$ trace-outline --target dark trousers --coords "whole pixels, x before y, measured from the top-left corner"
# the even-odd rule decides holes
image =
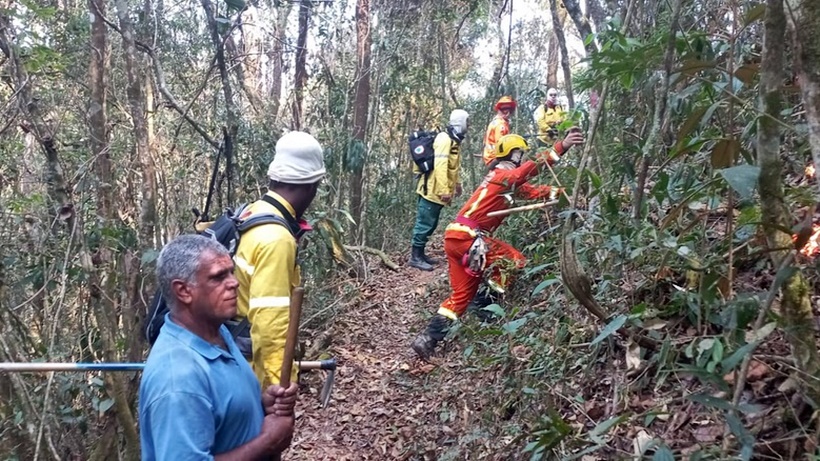
[[[417,215],[415,224],[413,229],[412,246],[424,248],[429,238],[438,226],[439,218],[443,205],[438,204],[430,201],[419,195],[417,210]]]

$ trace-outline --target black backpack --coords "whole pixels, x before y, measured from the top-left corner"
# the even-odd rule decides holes
[[[419,130],[412,133],[409,137],[409,147],[412,160],[418,166],[421,175],[425,176],[424,187],[424,193],[427,194],[427,182],[430,172],[434,169],[435,159],[434,141],[439,132],[435,131],[423,131]]]
[[[266,224],[278,224],[289,230],[292,235],[297,235],[298,223],[273,213],[263,213],[255,214],[244,220],[239,218],[246,209],[248,205],[242,205],[235,211],[228,209],[209,227],[199,233],[217,241],[221,244],[234,256],[238,247],[241,235],[246,231],[256,226]],[[156,340],[165,319],[165,314],[170,310],[158,287],[154,295],[143,326],[144,337],[152,346]],[[243,318],[240,322],[232,321],[226,322],[231,334],[235,338],[249,326],[247,318]],[[266,195],[261,199],[271,204],[281,211],[285,217],[292,218],[281,204]]]

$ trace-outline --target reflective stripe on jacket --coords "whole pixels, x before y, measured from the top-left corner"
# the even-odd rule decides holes
[[[235,274],[239,282],[237,305],[239,317],[248,317],[253,350],[252,367],[262,387],[279,383],[284,354],[284,349],[289,318],[289,308],[292,289],[300,284],[301,276],[297,261],[297,242],[289,230],[279,224],[265,224],[251,228],[242,235],[235,257]],[[274,213],[281,216],[280,212],[267,202],[259,200],[249,206],[250,214],[261,213]],[[266,193],[283,205],[289,212],[294,213],[292,206],[275,192]],[[295,382],[297,370],[295,366],[291,377]]]
[[[459,181],[460,159],[460,143],[452,139],[447,132],[441,132],[436,137],[434,141],[435,161],[433,170],[427,178],[427,194],[424,193],[425,178],[422,174],[418,181],[416,192],[425,199],[441,205],[448,205],[440,197],[446,195],[453,196],[455,188]],[[418,173],[418,170],[414,163],[414,171]]]
[[[496,144],[501,137],[510,133],[510,127],[509,122],[500,115],[496,115],[490,123],[487,128],[484,140],[483,160],[487,166],[496,158]]]

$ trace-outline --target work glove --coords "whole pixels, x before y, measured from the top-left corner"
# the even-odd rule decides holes
[[[446,195],[440,195],[439,197],[445,204],[449,204],[451,202],[452,198],[453,197],[449,194],[444,194]]]

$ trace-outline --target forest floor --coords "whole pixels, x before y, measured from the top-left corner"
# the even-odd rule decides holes
[[[468,390],[451,382],[458,379],[459,364],[442,362],[437,365],[421,362],[409,346],[416,334],[425,326],[431,312],[447,293],[446,263],[439,264],[433,272],[418,271],[397,260],[401,265],[398,273],[379,266],[362,289],[359,303],[342,311],[332,322],[330,353],[340,362],[330,404],[324,410],[317,401],[322,377],[315,374],[307,378],[308,390],[303,389],[297,416],[297,432],[286,458],[293,460],[368,460],[405,459],[427,453],[426,459],[440,459],[436,444],[440,437],[453,436],[467,422],[459,417],[456,424],[442,424],[440,399]],[[444,261],[442,249],[428,249],[430,255]],[[431,307],[425,311],[423,304]]]
[[[285,460],[530,460],[523,447],[536,438],[571,458],[586,461],[633,458],[635,451],[651,453],[661,440],[673,459],[725,459],[727,447],[754,446],[756,459],[808,459],[798,454],[815,451],[817,419],[794,392],[788,346],[777,330],[755,354],[741,401],[750,405],[740,417],[750,433],[724,423],[734,375],[726,375],[720,386],[695,371],[681,369],[687,343],[697,356],[708,345],[694,328],[679,318],[669,318],[657,323],[673,338],[673,355],[665,359],[663,348],[653,356],[633,354],[631,343],[607,340],[593,348],[590,342],[601,330],[582,312],[569,312],[562,297],[560,312],[539,311],[544,303],[534,302],[515,316],[533,320],[523,337],[487,336],[488,326],[466,317],[463,329],[444,342],[432,364],[420,361],[408,346],[449,292],[445,262],[427,273],[406,266],[406,255],[391,255],[401,265],[396,273],[373,261],[365,280],[358,282],[356,300],[345,305],[321,330],[304,334],[309,343],[320,336],[328,339],[321,352],[337,358],[339,365],[330,405],[322,409],[317,400],[324,376],[316,371],[302,377],[303,386],[297,413],[296,434]],[[773,273],[746,274],[750,286],[769,286]],[[443,261],[443,249],[434,247],[428,253]],[[813,296],[816,309],[820,297]],[[793,414],[803,415],[795,422]],[[561,297],[559,285],[554,292]]]

